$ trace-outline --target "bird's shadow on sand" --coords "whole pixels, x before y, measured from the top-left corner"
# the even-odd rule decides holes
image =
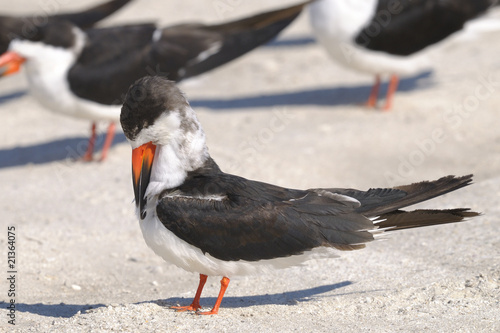
[[[366,101],[372,87],[371,85],[347,86],[327,88],[312,89],[282,93],[265,94],[252,96],[248,96],[225,99],[218,98],[214,99],[191,99],[190,103],[192,107],[204,107],[216,110],[240,109],[262,107],[273,107],[297,105],[302,106],[312,105],[325,106],[330,106],[351,105],[360,104]],[[401,79],[398,88],[398,92],[403,92],[432,87],[433,83],[431,77],[433,71],[427,71],[412,77]],[[387,91],[388,83],[382,83],[380,90],[380,98]]]
[[[311,288],[275,294],[271,294],[248,296],[228,296],[223,298],[221,307],[226,308],[236,308],[247,307],[255,305],[291,305],[309,301],[310,299],[319,295],[351,285],[354,282],[348,281],[344,281],[338,283]],[[153,301],[153,303],[169,308],[173,306],[181,305],[182,306],[191,304],[192,298],[169,298],[167,299]],[[214,305],[216,301],[216,297],[201,297],[200,303],[205,307],[210,307]]]
[[[16,312],[23,313],[30,313],[46,317],[54,317],[69,318],[75,315],[80,311],[82,313],[88,310],[107,306],[104,304],[86,304],[82,305],[76,304],[67,304],[63,303],[57,304],[46,304],[40,303],[30,304],[20,303],[16,303]],[[0,302],[0,306],[4,309],[8,309],[9,303]]]
[[[86,150],[89,137],[76,137],[74,138],[67,138],[25,146],[21,146],[7,149],[0,149],[0,169],[4,168],[20,166],[30,164],[39,164],[48,163],[56,161],[77,160],[83,156]],[[98,160],[105,138],[105,134],[101,134],[96,137],[96,143],[94,157]],[[111,146],[125,142],[126,139],[123,133],[117,133]]]
[[[0,149],[0,168],[6,168],[26,165],[31,164],[41,164],[59,161],[68,161],[80,159],[86,151],[89,137],[75,137],[71,138],[63,138],[47,142],[37,143],[32,145],[22,146],[4,149]],[[27,91],[23,90],[11,93],[0,95],[0,105],[22,97],[26,95]],[[100,156],[100,152],[105,140],[105,133],[96,136],[94,156],[97,160]],[[112,146],[125,142],[126,139],[123,133],[117,133],[113,141]]]
[[[345,281],[334,284],[321,286],[311,288],[281,293],[250,296],[232,296],[224,297],[221,308],[244,308],[256,305],[296,305],[301,302],[306,302],[315,297],[330,297],[332,295],[318,296],[350,285],[354,283],[350,281]],[[52,304],[34,303],[36,304],[16,303],[16,311],[22,313],[30,313],[46,317],[63,318],[71,318],[79,312],[84,313],[91,309],[95,309],[108,306],[100,303],[96,304],[65,304],[67,303]],[[134,304],[146,304],[153,303],[166,308],[178,305],[188,305],[193,299],[179,298],[169,298],[160,300],[139,302]],[[216,297],[202,298],[200,302],[207,309],[215,304]],[[0,302],[0,307],[8,310],[8,303]],[[341,296],[349,293],[341,293],[333,296]],[[356,292],[360,294],[365,292]]]
[[[19,91],[18,91],[2,95],[0,95],[0,105],[4,103],[6,103],[12,100],[14,100],[22,97],[27,94],[27,91],[25,90],[21,90]]]
[[[331,106],[346,105],[360,103],[369,93],[371,86],[367,85],[360,86],[325,88],[251,96],[223,99],[191,99],[190,104],[194,107],[206,107],[218,111],[243,109],[260,107],[264,108],[295,105],[304,106],[310,105]],[[60,139],[28,146],[0,149],[0,169],[31,164],[40,164],[68,160],[76,160],[85,153],[88,137],[83,137]],[[432,85],[432,80],[427,80],[433,72],[425,72],[413,77],[400,80],[398,91],[408,91]],[[8,95],[0,96],[0,104],[22,96],[25,92],[17,92]],[[113,141],[113,145],[119,144],[126,141],[124,134],[119,132]],[[96,143],[96,154],[101,149],[104,141],[104,135],[98,135]],[[387,90],[387,84],[383,84],[381,88],[382,93]]]
[[[344,281],[339,283],[306,289],[275,294],[235,297],[237,296],[228,297],[224,297],[222,307],[229,308],[234,308],[247,307],[255,305],[268,305],[272,304],[277,305],[289,305],[307,301],[316,296],[351,285],[352,281]],[[55,317],[69,318],[75,316],[80,310],[81,314],[90,309],[94,309],[107,306],[104,304],[67,304],[63,303],[57,304],[48,304],[38,303],[34,304],[16,303],[16,311],[22,313],[30,313],[46,317]],[[165,300],[150,301],[140,302],[135,304],[154,303],[167,308],[176,304],[188,305],[192,299],[178,298],[170,298]],[[206,298],[202,298],[200,303],[211,306],[215,303],[216,298],[210,297]],[[4,302],[0,302],[1,308],[7,308],[9,304]]]
[[[317,42],[316,41],[313,37],[309,36],[296,36],[294,37],[279,37],[270,41],[271,42],[269,42],[262,46],[266,48],[289,47],[295,47],[297,46],[301,47],[307,45],[315,44]]]

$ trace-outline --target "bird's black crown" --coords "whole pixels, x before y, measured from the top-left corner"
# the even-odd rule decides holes
[[[124,103],[121,110],[120,121],[125,134],[128,139],[134,140],[141,130],[152,125],[155,121],[162,113],[176,110],[180,110],[189,105],[183,94],[174,82],[159,76],[147,76],[138,80],[131,85],[125,97]]]
[[[61,20],[51,21],[46,25],[40,27],[36,27],[33,31],[33,33],[25,38],[34,41],[40,41],[48,45],[58,47],[62,47],[67,49],[72,48],[75,44],[76,35],[74,34],[73,29],[75,26],[71,23],[67,21]]]

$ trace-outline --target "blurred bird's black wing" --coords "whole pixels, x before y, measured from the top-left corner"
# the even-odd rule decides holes
[[[79,27],[85,29],[91,27],[101,20],[116,12],[118,10],[130,2],[132,0],[112,0],[107,2],[88,9],[80,12],[72,13],[67,13],[59,14],[51,16],[51,18],[59,20],[65,20],[69,21]]]
[[[462,29],[466,22],[482,14],[489,8],[496,3],[496,0],[448,0],[444,1],[428,0],[403,0],[399,1],[385,0],[379,0],[376,12],[371,21],[360,31],[355,40],[357,44],[371,50],[384,52],[396,55],[410,55],[444,39],[453,33]]]

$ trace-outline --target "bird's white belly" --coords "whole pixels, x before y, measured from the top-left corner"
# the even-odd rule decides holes
[[[215,258],[208,254],[204,254],[201,250],[179,238],[166,228],[163,225],[156,215],[155,209],[148,204],[146,220],[140,220],[140,224],[143,235],[147,245],[158,255],[166,261],[175,265],[187,271],[205,274],[211,276],[225,276],[230,277],[240,275],[253,275],[268,272],[276,269],[289,267],[299,265],[308,260],[312,259],[329,258],[338,257],[338,251],[331,248],[322,247],[304,252],[304,254],[280,258],[250,262],[242,260],[236,261],[226,261]]]
[[[71,91],[68,79],[68,73],[75,62],[79,53],[74,50],[78,49],[78,45],[83,46],[85,39],[82,32],[74,30],[74,33],[79,36],[77,46],[73,49],[68,49],[45,44],[41,42],[34,42],[22,40],[13,40],[9,47],[10,50],[18,53],[27,59],[25,63],[25,68],[31,94],[38,102],[51,111],[66,115],[95,121],[102,120],[118,121],[121,107],[116,105],[112,106],[108,105],[104,105],[78,97]]]
[[[47,69],[27,68],[28,74],[29,89],[32,96],[48,110],[69,116],[96,121],[101,120],[118,121],[121,107],[117,105],[104,105],[88,100],[83,99],[75,95],[70,89],[69,84],[66,78],[66,72],[60,72],[55,69],[51,71]]]

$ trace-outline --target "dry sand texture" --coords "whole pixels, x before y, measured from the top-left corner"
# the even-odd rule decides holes
[[[260,48],[222,68],[181,84],[205,128],[211,153],[224,171],[255,179],[295,188],[330,187],[381,187],[452,175],[475,173],[474,185],[426,203],[426,207],[470,207],[485,214],[463,224],[400,232],[361,251],[345,253],[337,260],[319,261],[257,277],[233,277],[218,316],[202,317],[170,310],[169,305],[190,303],[199,278],[164,262],[145,246],[134,212],[130,167],[131,150],[122,133],[118,135],[106,163],[80,163],[71,159],[84,151],[90,123],[63,117],[42,109],[26,92],[26,78],[21,75],[0,80],[0,109],[2,124],[0,147],[1,274],[0,300],[7,302],[7,226],[15,226],[17,247],[16,326],[8,325],[7,303],[0,305],[0,331],[29,332],[163,332],[269,332],[288,331],[361,332],[496,332],[500,331],[500,238],[498,233],[500,213],[500,55],[499,33],[490,33],[436,54],[434,72],[403,80],[392,112],[385,113],[364,109],[356,104],[365,100],[374,78],[339,68],[311,38],[307,15],[303,15],[273,44]],[[187,21],[216,22],[294,3],[282,0],[183,0],[138,0],[102,24],[157,20],[164,25]],[[43,14],[42,7],[53,6],[54,10],[82,8],[80,2],[64,0],[2,0],[1,12]],[[201,301],[206,308],[213,305],[219,286],[219,278],[210,278]]]

